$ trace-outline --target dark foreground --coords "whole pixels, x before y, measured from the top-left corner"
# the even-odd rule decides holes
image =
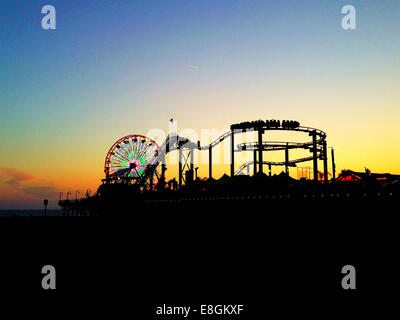
[[[321,200],[252,200],[200,201],[176,207],[163,205],[141,207],[134,203],[118,208],[119,217],[42,217],[4,218],[0,220],[2,252],[1,275],[1,290],[4,296],[14,297],[20,301],[37,299],[40,306],[56,302],[70,306],[84,305],[101,312],[104,308],[112,308],[115,313],[122,312],[135,319],[184,319],[183,316],[165,317],[156,315],[156,307],[165,304],[198,308],[203,304],[242,304],[245,310],[240,317],[236,315],[225,315],[222,319],[262,319],[278,312],[282,318],[305,315],[325,318],[325,314],[335,314],[342,318],[385,305],[385,310],[395,305],[399,282],[398,244],[400,244],[397,219],[399,202],[395,199]],[[56,268],[56,290],[43,290],[41,286],[41,268],[48,263]],[[341,285],[343,265],[353,265],[356,269],[356,290],[344,290]],[[218,317],[190,314],[189,319],[218,319]]]

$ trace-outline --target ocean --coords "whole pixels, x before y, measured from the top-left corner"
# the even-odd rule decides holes
[[[38,209],[34,210],[0,210],[0,217],[20,217],[39,216],[44,216],[44,210],[42,209]],[[61,216],[63,212],[59,209],[54,209],[52,210],[47,210],[47,216]]]

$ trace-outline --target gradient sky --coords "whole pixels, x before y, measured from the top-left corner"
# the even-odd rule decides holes
[[[144,134],[155,127],[168,131],[168,119],[178,119],[179,129],[223,129],[236,122],[259,119],[295,119],[305,125],[323,129],[328,135],[328,144],[336,146],[337,169],[363,170],[365,166],[376,172],[400,173],[399,121],[400,117],[400,2],[396,0],[331,1],[311,0],[150,1],[94,0],[1,0],[0,8],[0,209],[40,208],[43,198],[48,197],[53,208],[59,192],[96,190],[103,175],[104,159],[109,147],[120,137],[131,133]],[[341,28],[341,7],[347,4],[353,4],[357,10],[357,30],[346,31]],[[55,6],[57,13],[57,30],[44,31],[41,27],[41,7],[47,4]],[[199,171],[200,176],[206,176],[208,168],[204,164]],[[214,171],[217,178],[226,167],[222,166]],[[169,178],[177,172],[172,167],[168,172]]]

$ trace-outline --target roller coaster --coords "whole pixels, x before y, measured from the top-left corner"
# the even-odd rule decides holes
[[[201,146],[200,141],[196,143],[184,137],[180,137],[177,133],[170,133],[160,146],[153,140],[141,135],[132,135],[126,136],[116,141],[109,150],[106,157],[104,171],[106,176],[102,183],[124,183],[137,184],[143,189],[151,191],[159,189],[165,185],[166,155],[171,152],[178,151],[179,163],[179,187],[193,181],[194,171],[194,151],[208,151],[209,167],[209,178],[212,178],[212,153],[214,148],[226,139],[230,139],[230,177],[243,174],[246,169],[249,174],[251,167],[254,173],[262,173],[264,165],[268,166],[270,175],[272,166],[284,166],[287,174],[289,167],[296,167],[299,162],[313,161],[313,179],[318,182],[318,160],[323,160],[323,174],[324,181],[328,181],[327,150],[326,133],[319,129],[303,126],[297,121],[281,120],[258,120],[249,122],[243,122],[231,125],[229,130],[209,144]],[[287,131],[304,133],[311,137],[310,141],[304,142],[270,141],[263,140],[263,135],[269,131]],[[253,160],[245,163],[235,170],[235,152],[253,151]],[[283,161],[277,162],[263,160],[265,151],[285,150],[285,157]],[[258,134],[256,141],[246,142],[235,145],[235,135],[254,131]],[[289,159],[289,150],[302,149],[310,151],[311,156],[293,159]]]

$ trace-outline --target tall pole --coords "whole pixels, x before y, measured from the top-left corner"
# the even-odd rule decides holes
[[[331,153],[332,163],[333,179],[336,179],[336,168],[335,164],[334,151],[335,147],[331,147]]]
[[[327,145],[325,139],[323,142],[323,156],[324,174],[324,181],[327,182],[328,182],[328,167],[327,150]]]
[[[231,170],[230,168],[231,177],[235,176],[234,175],[234,132],[232,129],[231,134]]]
[[[209,179],[213,178],[212,177],[212,148],[210,145],[209,152]]]
[[[263,152],[262,145],[262,138],[263,130],[264,129],[260,128],[258,130],[258,148],[259,154],[258,158],[259,162],[259,172],[262,173],[263,171],[263,159],[262,150]]]

